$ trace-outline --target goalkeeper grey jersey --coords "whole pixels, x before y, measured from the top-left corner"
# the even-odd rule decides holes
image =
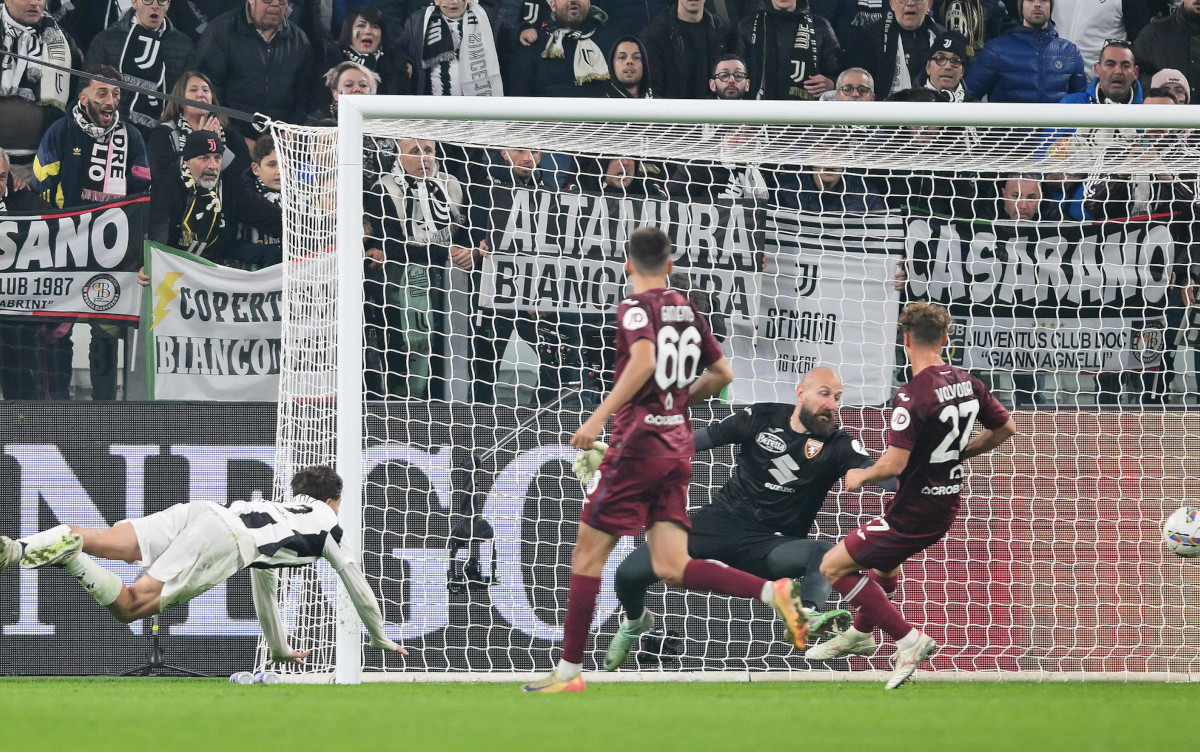
[[[268,501],[234,501],[225,506],[230,513],[229,522],[244,529],[245,536],[252,540],[256,551],[247,565],[256,568],[276,568],[302,566],[312,563],[323,554],[328,539],[340,544],[342,536],[336,513],[323,501],[304,495],[298,495],[287,503]]]

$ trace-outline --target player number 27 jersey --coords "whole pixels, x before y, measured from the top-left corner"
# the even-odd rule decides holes
[[[681,293],[672,290],[656,289],[633,295],[622,301],[618,308],[618,332],[616,340],[616,377],[618,381],[628,363],[633,344],[641,339],[648,339],[655,344],[655,371],[629,402],[618,411],[615,418],[610,452],[618,456],[657,457],[690,457],[693,453],[694,441],[687,411],[691,385],[707,366],[719,360],[723,354],[705,319]]]

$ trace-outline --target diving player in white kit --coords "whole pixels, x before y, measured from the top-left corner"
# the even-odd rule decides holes
[[[385,636],[382,613],[358,564],[339,547],[342,534],[337,517],[342,491],[342,478],[329,466],[311,466],[298,471],[291,480],[293,498],[287,504],[267,501],[199,502],[179,504],[140,519],[123,521],[105,530],[63,524],[18,541],[0,535],[0,571],[17,563],[26,570],[56,565],[68,572],[119,621],[127,623],[154,615],[197,597],[242,569],[251,567],[253,599],[256,612],[274,661],[303,661],[309,652],[291,649],[276,606],[276,569],[310,564],[322,557],[328,560],[345,586],[371,638],[371,647],[408,654],[403,648]],[[118,576],[98,565],[90,556],[142,565],[147,568],[132,586],[126,586]]]

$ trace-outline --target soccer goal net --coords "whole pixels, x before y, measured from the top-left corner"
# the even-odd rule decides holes
[[[960,518],[945,541],[907,563],[896,599],[907,619],[931,632],[943,647],[931,663],[941,677],[1182,677],[1200,671],[1200,570],[1164,549],[1159,526],[1169,511],[1193,499],[1198,478],[1193,287],[1200,136],[1190,130],[1186,108],[822,103],[497,100],[346,97],[338,130],[275,126],[285,210],[285,316],[278,458],[279,480],[307,462],[335,462],[347,482],[342,514],[346,545],[360,553],[394,639],[409,649],[407,658],[370,650],[328,567],[295,572],[280,588],[293,642],[314,654],[295,679],[488,676],[545,671],[557,658],[582,487],[571,473],[570,436],[612,383],[615,307],[624,294],[624,242],[639,225],[659,226],[675,243],[671,282],[708,314],[734,368],[735,380],[723,395],[691,413],[698,428],[755,403],[793,403],[800,376],[814,365],[832,365],[845,383],[839,422],[875,457],[884,450],[892,394],[907,377],[896,322],[904,302],[926,299],[948,305],[956,321],[948,357],[981,377],[1013,412],[1021,435],[1000,450],[968,463]],[[708,676],[868,677],[889,669],[890,645],[871,656],[811,665],[783,642],[770,610],[759,603],[654,586],[646,602],[664,630],[644,637],[619,675],[684,679]],[[845,494],[837,486],[809,530],[780,532],[835,541],[881,510],[881,493]],[[637,542],[623,540],[606,569],[585,670],[594,668],[621,617],[612,582],[615,567]],[[697,455],[690,504],[704,506],[731,475],[737,447]],[[776,470],[783,486],[804,472],[783,462]]]

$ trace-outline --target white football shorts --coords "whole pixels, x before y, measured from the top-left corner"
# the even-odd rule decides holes
[[[227,511],[214,502],[180,503],[143,518],[124,521],[133,526],[142,555],[141,565],[147,567],[146,574],[164,583],[162,595],[162,610],[189,601],[227,579],[245,566],[243,553],[246,542],[240,541],[233,525],[226,521]]]

